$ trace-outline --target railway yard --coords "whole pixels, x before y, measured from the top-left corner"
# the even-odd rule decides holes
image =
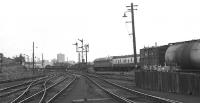
[[[173,43],[168,45],[146,48],[141,49],[140,54],[136,55],[128,55],[104,57],[95,59],[91,64],[83,61],[70,65],[67,63],[61,63],[57,62],[52,65],[47,65],[40,68],[34,63],[23,61],[23,56],[19,55],[19,62],[13,61],[7,58],[1,62],[2,67],[0,77],[0,103],[199,103],[200,99],[200,82],[198,70],[200,66],[199,63],[200,59],[196,55],[200,54],[199,49],[199,40],[188,41]]]
[[[94,60],[92,64],[83,61],[72,65],[65,63],[54,63],[54,65],[47,65],[40,68],[34,63],[23,61],[23,57],[21,56],[20,62],[13,61],[7,58],[1,62],[0,85],[0,103],[199,103],[200,99],[200,86],[199,63],[200,59],[195,56],[199,49],[195,49],[199,46],[199,40],[194,40],[190,41],[180,42],[168,45],[141,49],[140,54],[136,56],[132,55],[114,56],[98,58]],[[189,51],[184,50],[185,48],[191,46]],[[182,58],[186,56],[188,58]]]
[[[199,32],[200,22],[198,10],[200,9],[199,2],[191,1],[173,1],[167,0],[159,2],[154,0],[148,1],[141,0],[137,1],[133,0],[129,1],[125,0],[118,1],[110,0],[109,1],[103,0],[94,1],[90,0],[78,1],[73,1],[61,0],[57,1],[47,0],[35,0],[33,1],[23,0],[0,1],[1,8],[0,15],[0,31],[1,35],[0,46],[0,103],[200,103],[200,41],[198,33]],[[125,22],[125,27],[121,24]],[[135,23],[137,27],[135,31]],[[134,11],[139,10],[139,12]]]
[[[0,86],[0,99],[1,103],[198,103],[200,100],[200,97],[182,95],[170,93],[166,93],[146,90],[136,87],[135,82],[134,75],[114,74],[98,73],[91,73],[76,71],[45,71],[43,75],[18,79],[9,80],[5,81],[1,81]]]

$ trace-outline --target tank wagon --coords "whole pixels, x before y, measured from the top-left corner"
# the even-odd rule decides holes
[[[200,39],[196,40],[193,40],[181,42],[170,43],[167,45],[160,46],[156,46],[140,49],[140,65],[143,67],[149,67],[147,66],[154,67],[158,66],[161,67],[168,66],[174,68],[172,67],[176,67],[173,69],[190,70],[200,70]]]
[[[124,56],[114,56],[110,57],[100,58],[94,60],[94,70],[97,71],[128,71],[132,70],[135,66],[134,63],[134,59],[133,55],[126,55]],[[137,61],[139,64],[139,55],[137,55]]]
[[[169,47],[166,51],[165,55],[165,59],[166,65],[173,66],[180,66],[182,70],[183,69],[200,69],[200,40],[193,40],[191,41],[179,42],[175,43],[171,43],[168,45],[170,45]]]

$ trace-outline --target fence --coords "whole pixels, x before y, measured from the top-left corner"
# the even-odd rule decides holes
[[[196,95],[200,96],[200,75],[198,74],[187,73],[173,72],[167,72],[149,71],[137,71],[135,74],[135,78],[136,86],[140,88],[152,90],[166,92],[172,92],[176,93],[192,95]]]

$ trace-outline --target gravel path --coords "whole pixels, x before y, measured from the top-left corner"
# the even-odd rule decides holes
[[[90,81],[88,81],[85,77],[81,76],[79,76],[79,79],[75,82],[76,83],[69,88],[71,89],[66,90],[64,94],[58,97],[55,101],[55,103],[72,103],[73,100],[76,103],[115,103],[117,102],[112,99],[109,99],[111,98],[97,87],[90,83]],[[82,101],[85,99],[89,100],[86,102]]]

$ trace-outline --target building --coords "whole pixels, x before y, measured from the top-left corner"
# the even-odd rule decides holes
[[[157,46],[149,47],[145,47],[142,49],[140,49],[140,64],[143,66],[160,66],[158,65],[163,66],[165,65],[165,53],[167,49],[169,46],[170,45],[164,45],[162,46]]]
[[[65,62],[65,55],[60,53],[58,54],[57,55],[57,62],[60,63]]]

